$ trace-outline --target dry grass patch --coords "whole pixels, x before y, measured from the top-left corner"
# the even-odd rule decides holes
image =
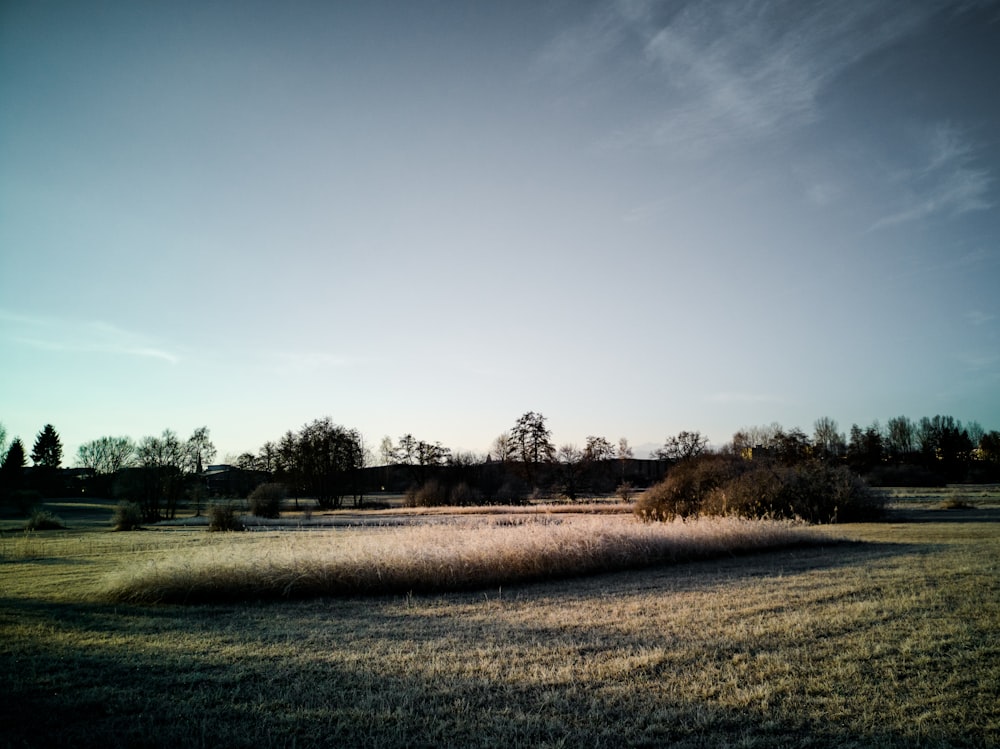
[[[629,517],[507,516],[458,518],[448,524],[236,535],[205,544],[201,549],[156,558],[142,565],[131,564],[110,577],[101,594],[104,599],[117,602],[208,602],[228,600],[483,589],[546,579],[555,579],[813,543],[822,538],[801,524],[741,520],[730,518],[656,524],[641,523]]]
[[[290,540],[292,533],[218,534],[180,529],[131,533],[58,532],[0,537],[0,670],[5,676],[0,722],[3,746],[420,747],[570,746],[867,748],[880,747],[994,747],[1000,745],[1000,574],[1000,524],[997,512],[944,512],[928,509],[893,513],[887,523],[813,528],[816,537],[849,538],[862,543],[821,545],[672,566],[468,592],[186,606],[95,604],[89,583],[117,567],[144,565],[234,544],[249,554]],[[451,529],[460,534],[503,518],[479,518]],[[349,537],[343,532],[321,531],[329,544]]]
[[[344,531],[220,534],[177,528],[128,533],[59,531],[0,535],[0,670],[5,678],[0,706],[0,746],[126,747],[131,746],[321,747],[542,746],[800,747],[804,749],[1000,746],[1000,574],[1000,517],[996,510],[938,511],[930,501],[919,510],[890,510],[889,522],[812,528],[817,537],[852,541],[586,577],[464,592],[188,606],[119,605],[94,602],[114,570],[152,566],[212,550],[253,554],[311,537],[329,546],[351,537]],[[520,518],[467,517],[450,529],[457,535],[494,525]]]

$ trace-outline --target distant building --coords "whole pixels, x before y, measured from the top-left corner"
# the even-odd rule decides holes
[[[209,495],[223,497],[246,496],[259,485],[266,482],[270,479],[270,475],[265,471],[248,470],[227,464],[211,465],[200,474]]]

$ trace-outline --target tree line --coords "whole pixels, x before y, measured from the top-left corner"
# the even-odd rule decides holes
[[[356,429],[341,426],[328,417],[315,420],[237,458],[236,466],[245,479],[230,492],[245,495],[260,482],[282,483],[295,501],[308,496],[324,509],[341,507],[348,496],[359,506],[365,494],[384,489],[405,491],[419,504],[522,501],[533,495],[559,495],[569,499],[652,483],[676,464],[712,451],[708,437],[695,430],[669,436],[650,458],[655,465],[641,472],[626,437],[614,443],[601,436],[589,435],[584,445],[566,444],[556,447],[543,414],[529,410],[493,441],[487,454],[454,452],[441,444],[404,434],[395,441],[386,436],[375,452]],[[786,429],[776,423],[739,429],[729,442],[713,450],[750,460],[773,459],[788,465],[813,460],[844,465],[875,483],[928,485],[948,481],[1000,480],[1000,432],[984,430],[976,421],[965,424],[949,415],[912,419],[902,416],[841,432],[836,421],[826,416],[816,420],[811,436],[799,428]],[[170,429],[136,441],[126,436],[104,436],[80,445],[75,462],[90,493],[137,501],[147,522],[174,517],[181,502],[192,503],[198,513],[211,488],[204,471],[217,454],[207,427],[198,427],[185,441]],[[47,423],[37,435],[29,457],[19,437],[6,444],[6,432],[0,424],[0,496],[24,506],[37,498],[66,492],[61,439],[53,426]]]

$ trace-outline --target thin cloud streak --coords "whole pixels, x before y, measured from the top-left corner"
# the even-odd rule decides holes
[[[918,147],[926,165],[919,169],[901,172],[897,177],[897,192],[901,193],[901,207],[873,223],[872,231],[921,220],[936,214],[943,214],[952,218],[968,212],[991,209],[994,204],[987,198],[994,179],[987,170],[972,165],[973,148],[955,128],[947,124],[941,124],[924,132]]]
[[[725,147],[779,135],[820,118],[819,94],[830,81],[854,64],[916,31],[936,12],[956,4],[947,0],[917,4],[892,0],[808,4],[787,0],[759,3],[732,2],[690,3],[665,20],[653,3],[619,2],[612,11],[602,8],[588,22],[557,37],[541,58],[564,75],[576,64],[576,75],[585,76],[603,58],[619,55],[636,67],[657,73],[662,102],[658,112],[639,127],[626,128],[609,137],[606,145],[623,148],[656,147],[684,157],[706,157]]]
[[[7,338],[16,343],[38,349],[66,353],[102,353],[160,360],[175,365],[181,360],[176,354],[151,344],[148,338],[142,335],[102,321],[87,321],[81,322],[63,319],[23,316],[0,311],[0,319],[8,325]]]

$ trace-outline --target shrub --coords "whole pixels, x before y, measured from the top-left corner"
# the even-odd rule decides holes
[[[450,496],[449,493],[436,479],[431,479],[418,488],[412,488],[407,491],[404,498],[404,504],[409,507],[430,507],[448,505]]]
[[[616,496],[624,502],[631,502],[635,495],[635,487],[630,481],[624,481],[616,487],[615,492]]]
[[[118,531],[127,531],[139,529],[142,521],[142,509],[140,505],[134,502],[126,501],[120,501],[116,507],[112,515],[113,530]]]
[[[857,476],[842,466],[832,466],[819,461],[808,461],[793,465],[748,463],[736,458],[709,456],[679,463],[671,469],[666,478],[642,494],[636,504],[635,513],[646,520],[666,520],[697,515],[736,516],[748,518],[796,518],[815,523],[848,522],[873,519],[881,515],[884,499],[876,494]]]
[[[482,504],[482,494],[478,489],[471,487],[465,482],[461,482],[453,487],[450,493],[450,504],[456,506],[465,506]]]
[[[750,518],[796,518],[815,523],[848,522],[875,518],[880,514],[882,501],[859,477],[843,466],[832,466],[816,461],[810,461],[790,466],[775,465],[754,468],[728,482],[716,490],[707,504],[706,511],[712,514],[732,514]]]
[[[244,526],[239,516],[235,503],[231,500],[223,500],[212,504],[209,509],[209,531],[218,532],[243,530]]]
[[[31,512],[24,530],[30,531],[49,530],[57,530],[65,528],[61,518],[48,510],[40,509],[36,509]]]
[[[698,515],[702,510],[702,504],[711,493],[744,470],[744,464],[739,458],[717,455],[708,455],[682,461],[673,466],[663,480],[649,488],[638,497],[634,512],[645,520],[671,520],[677,517],[688,517]]]
[[[520,505],[526,503],[528,496],[528,487],[522,480],[516,477],[508,477],[501,485],[496,494],[496,500],[499,504]]]
[[[288,494],[285,485],[281,483],[264,483],[255,488],[248,497],[249,509],[252,515],[264,518],[276,518],[280,516],[281,504]]]

